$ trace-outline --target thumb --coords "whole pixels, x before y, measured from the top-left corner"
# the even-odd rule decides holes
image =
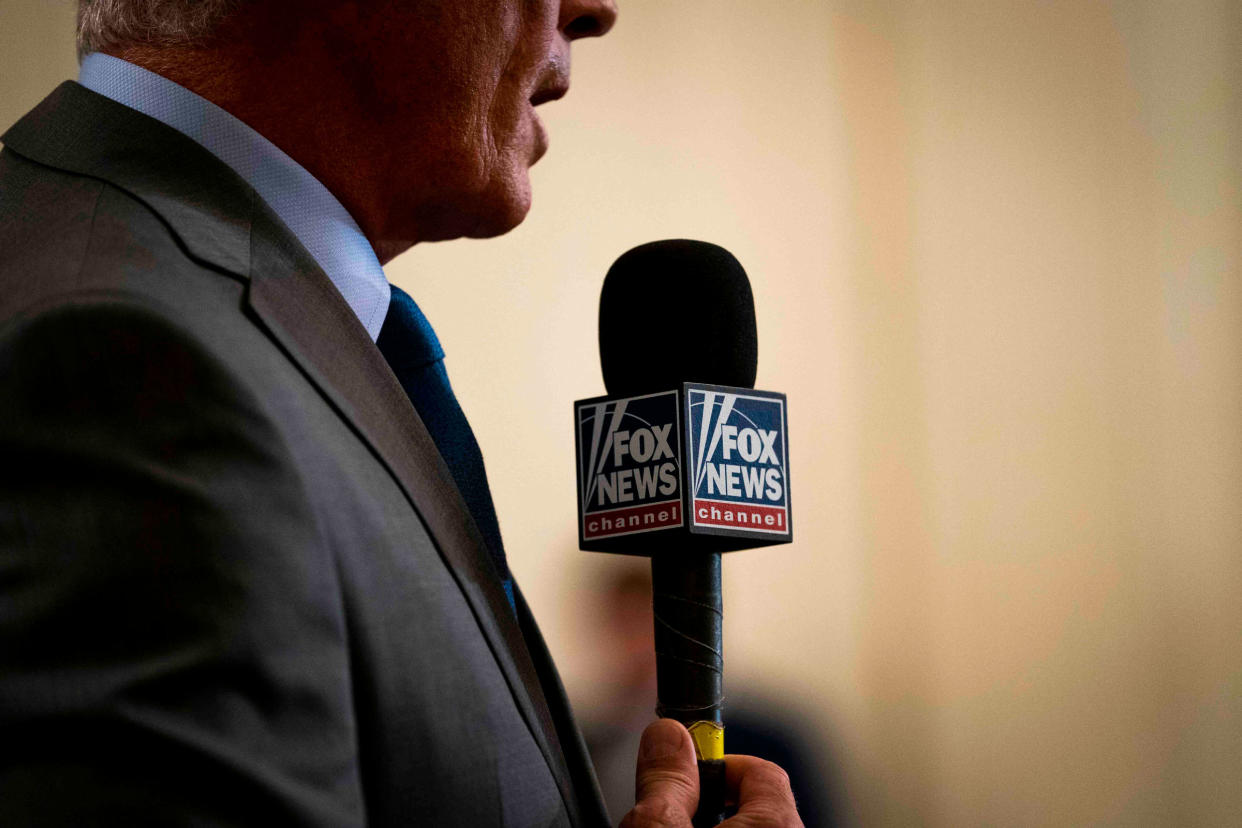
[[[659,719],[647,727],[642,736],[639,751],[636,780],[636,805],[621,824],[621,828],[689,828],[699,799],[698,771],[692,740],[685,727],[672,719]]]

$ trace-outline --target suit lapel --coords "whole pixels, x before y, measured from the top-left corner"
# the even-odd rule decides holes
[[[38,163],[105,180],[133,194],[166,221],[193,257],[248,281],[247,302],[256,319],[387,468],[425,522],[443,560],[470,605],[478,625],[504,675],[520,711],[548,763],[575,825],[582,822],[558,735],[537,673],[479,532],[439,452],[391,370],[344,299],[301,245],[242,179],[194,141],[166,125],[68,81],[2,136],[7,147]]]
[[[282,227],[277,231],[278,220],[261,204],[253,226],[249,304],[269,331],[389,469],[425,522],[445,562],[471,606],[478,623],[506,677],[518,705],[549,764],[572,816],[577,823],[575,798],[554,723],[537,672],[478,529],[439,452],[400,384],[348,305],[305,252]]]

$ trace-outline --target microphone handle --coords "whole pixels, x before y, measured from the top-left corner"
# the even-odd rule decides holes
[[[652,559],[653,609],[657,671],[657,716],[678,720],[690,730],[698,757],[700,800],[693,822],[695,828],[710,828],[723,820],[726,791],[722,716],[723,690],[721,552],[695,552],[661,549]]]

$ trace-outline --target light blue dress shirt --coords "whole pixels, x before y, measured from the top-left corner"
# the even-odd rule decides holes
[[[313,175],[256,131],[218,106],[166,78],[115,57],[94,53],[83,59],[78,80],[85,87],[158,120],[196,141],[240,175],[280,218],[321,267],[375,341],[389,308],[390,286],[371,245],[347,210]]]

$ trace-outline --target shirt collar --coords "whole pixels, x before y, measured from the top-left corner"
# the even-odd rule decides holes
[[[176,83],[126,61],[95,52],[83,59],[78,80],[84,87],[156,119],[195,140],[241,176],[270,207],[317,262],[375,341],[389,307],[390,288],[374,250],[352,217],[326,187],[298,163],[249,126],[216,105]]]

